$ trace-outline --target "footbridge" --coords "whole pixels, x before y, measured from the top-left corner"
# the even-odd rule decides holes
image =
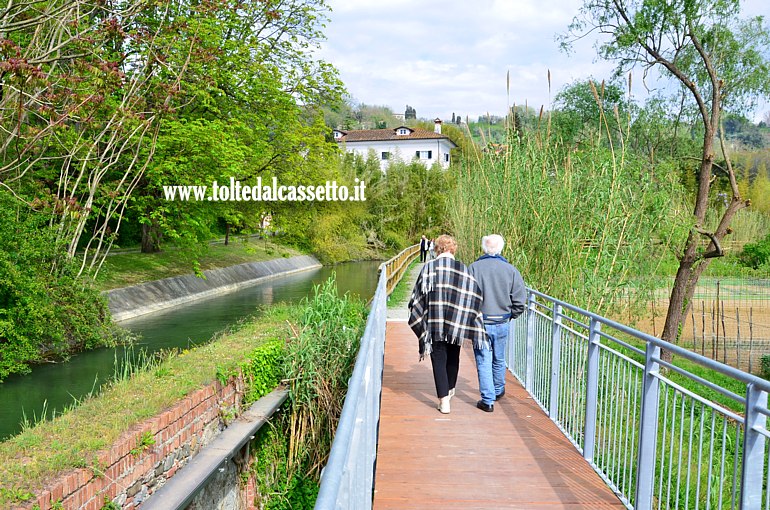
[[[438,413],[430,366],[418,363],[416,340],[401,315],[388,313],[387,297],[419,251],[413,246],[381,266],[380,279],[327,465],[324,469],[315,509],[523,508],[738,509],[770,509],[767,428],[769,382],[528,288],[527,313],[512,323],[507,358],[510,373],[507,394],[496,403],[493,414],[476,410],[477,386],[471,349],[463,355],[457,389],[449,416]],[[676,363],[667,362],[663,350],[673,353]]]

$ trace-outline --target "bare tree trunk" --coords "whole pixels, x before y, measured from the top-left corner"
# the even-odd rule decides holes
[[[141,253],[156,253],[161,251],[160,246],[160,242],[162,235],[157,227],[158,226],[154,223],[150,225],[146,224],[142,225]]]

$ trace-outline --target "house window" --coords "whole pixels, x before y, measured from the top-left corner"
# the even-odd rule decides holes
[[[388,152],[382,152],[381,155],[381,159],[384,160],[388,160],[389,158],[390,153]]]
[[[415,157],[418,159],[432,159],[432,151],[416,151],[416,153]]]
[[[446,163],[447,162],[448,164],[450,157],[450,156],[448,153],[444,155],[446,156],[444,158]]]
[[[409,134],[409,130],[405,128],[400,128],[402,129],[398,129],[397,134],[400,135],[407,135]]]

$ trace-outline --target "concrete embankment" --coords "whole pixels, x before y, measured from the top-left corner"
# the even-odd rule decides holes
[[[111,290],[106,293],[109,300],[109,305],[114,321],[120,321],[172,307],[185,303],[231,292],[267,279],[320,267],[320,263],[313,256],[295,256],[297,257],[275,259],[261,262],[246,263],[221,269],[203,271],[205,278],[200,278],[193,275],[185,275],[148,282],[134,286]]]

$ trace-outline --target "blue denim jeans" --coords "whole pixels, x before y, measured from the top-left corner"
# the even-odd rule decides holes
[[[482,401],[486,404],[493,404],[498,394],[502,393],[505,387],[506,365],[505,354],[509,330],[509,321],[499,324],[485,324],[486,331],[491,344],[491,350],[485,349],[474,349],[479,382],[479,389]]]

